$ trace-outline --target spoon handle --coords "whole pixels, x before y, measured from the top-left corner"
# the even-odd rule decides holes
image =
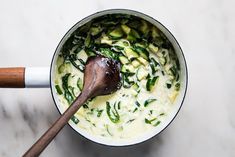
[[[76,112],[80,107],[89,97],[89,95],[84,93],[86,93],[87,92],[82,92],[77,98],[71,106],[62,114],[60,118],[57,119],[54,123],[40,138],[23,156],[24,157],[35,157],[40,155],[40,154],[54,138],[58,133],[67,123],[70,119]]]

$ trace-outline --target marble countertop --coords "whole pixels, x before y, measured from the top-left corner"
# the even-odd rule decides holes
[[[164,24],[175,36],[182,47],[186,57],[189,71],[189,83],[187,95],[182,109],[172,124],[158,136],[144,143],[134,146],[117,148],[99,145],[89,141],[80,136],[68,126],[63,129],[41,156],[60,157],[66,156],[71,157],[79,156],[94,157],[123,156],[128,157],[135,156],[144,157],[169,156],[180,157],[184,156],[191,157],[204,156],[223,157],[235,157],[235,86],[234,82],[235,78],[235,19],[235,1],[229,0],[180,0],[176,1],[162,0],[138,0],[115,1],[109,0],[92,0],[80,1],[76,0],[66,1],[50,0],[52,1],[28,0],[2,0],[0,7],[0,67],[15,66],[49,66],[52,56],[57,45],[67,30],[79,20],[97,11],[110,8],[127,8],[137,10],[152,16]],[[0,89],[0,157],[7,157],[21,156],[31,145],[52,123],[59,115],[53,102],[49,89]]]

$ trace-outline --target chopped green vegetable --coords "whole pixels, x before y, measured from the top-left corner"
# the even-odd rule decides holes
[[[146,118],[145,117],[145,122],[146,124],[150,124],[158,118],[154,118],[150,120]]]
[[[106,102],[106,112],[110,120],[114,123],[118,123],[120,119],[119,113],[118,112],[115,107],[113,108],[115,109],[111,110],[111,107],[109,102]]]
[[[146,37],[147,33],[148,35],[149,29],[147,22],[143,20],[141,20],[141,24],[142,24],[140,28],[140,30]]]
[[[128,40],[133,42],[137,40],[138,39],[140,39],[140,35],[139,34],[136,30],[132,29],[131,30],[130,32],[127,36],[127,38]]]
[[[167,88],[170,89],[172,85],[170,83],[166,83]]]
[[[67,100],[69,104],[72,104],[73,100],[74,102],[74,97],[73,96],[69,90],[68,85],[68,81],[69,77],[71,74],[72,73],[69,73],[65,74],[62,78],[62,86],[64,90],[64,96],[66,100]]]
[[[68,87],[69,90],[75,99],[76,96],[74,91],[75,89],[75,87],[69,86]]]
[[[175,86],[175,90],[178,91],[179,91],[180,87],[180,83],[176,83]]]
[[[130,73],[123,73],[122,76],[122,80],[123,80],[122,84],[124,88],[130,88],[134,83],[134,81],[132,80],[130,80],[129,74],[132,74]]]
[[[139,53],[139,55],[145,59],[146,60],[150,59],[149,58],[149,52],[144,48],[140,46],[136,45],[134,45],[134,47],[135,51]]]
[[[136,106],[140,107],[140,103],[137,101],[135,101]]]
[[[77,83],[77,87],[78,87],[81,92],[83,88],[83,83],[81,78],[78,78]]]
[[[87,104],[84,104],[82,105],[84,109],[88,109],[89,108]]]
[[[150,78],[149,78],[146,83],[146,87],[147,91],[152,91],[156,83],[159,79],[159,77],[157,76],[153,77],[152,79]]]
[[[130,63],[136,68],[140,66],[140,62],[138,60],[135,59]]]
[[[123,37],[123,32],[121,28],[119,27],[116,28],[112,31],[109,33],[109,36],[113,37],[111,38],[114,39],[121,39],[119,38]]]
[[[78,69],[82,72],[84,72],[84,65],[79,65],[75,62],[77,59],[75,54],[71,54],[69,58],[70,61],[74,67]]]
[[[79,122],[78,118],[73,115],[71,118],[72,121],[76,124],[80,123]]]
[[[111,58],[117,60],[118,58],[118,54],[114,53],[111,49],[107,48],[100,48],[100,54],[106,57]]]
[[[125,48],[125,54],[130,61],[132,58],[136,58],[139,57],[138,53],[133,50],[134,49],[129,48]]]
[[[100,27],[91,27],[90,29],[92,37],[93,36],[95,36],[102,32],[102,28]]]
[[[148,47],[151,52],[156,53],[158,52],[158,47],[154,46],[153,44],[149,44],[149,47]]]
[[[133,111],[133,113],[137,111],[138,110],[137,106]]]
[[[124,25],[121,25],[122,30],[127,34],[129,34],[131,30],[131,28],[126,25],[122,24]]]
[[[154,124],[152,125],[154,126],[158,126],[161,122],[162,121],[158,121]]]
[[[59,95],[63,94],[63,93],[59,85],[55,85],[56,90]]]
[[[148,64],[148,61],[142,57],[138,57],[137,59],[139,62],[145,66]]]
[[[136,76],[138,81],[140,81],[145,78],[147,77],[148,73],[148,72],[144,67],[140,67],[137,71],[137,72]]]
[[[144,103],[144,107],[146,107],[151,103],[157,100],[158,99],[147,99]]]
[[[122,64],[126,64],[130,62],[129,61],[125,56],[119,56],[119,59]]]
[[[119,101],[118,104],[118,110],[122,109],[121,108],[121,101]]]
[[[130,123],[134,121],[136,119],[131,119],[126,122],[126,123]]]
[[[101,117],[101,115],[103,111],[104,110],[98,110],[97,108],[97,117]]]
[[[150,63],[149,64],[151,68],[153,76],[157,71],[157,69],[156,69],[159,64],[157,62],[154,58],[150,58]]]
[[[106,130],[110,136],[113,136],[111,132],[109,131],[108,124],[105,125]]]

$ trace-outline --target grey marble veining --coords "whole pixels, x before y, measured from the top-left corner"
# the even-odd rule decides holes
[[[0,7],[0,67],[13,66],[49,66],[55,49],[60,40],[70,27],[79,20],[97,11],[112,8],[130,8],[148,14],[162,22],[176,37],[183,49],[187,61],[189,72],[189,85],[187,95],[182,109],[172,124],[158,136],[144,143],[128,147],[115,148],[96,144],[87,140],[79,135],[68,126],[63,129],[41,156],[60,157],[96,157],[123,156],[128,157],[137,156],[141,157],[172,156],[179,157],[218,156],[235,157],[235,87],[234,83],[235,77],[235,19],[235,0],[181,0],[177,1],[161,0],[138,0],[116,1],[112,0],[60,1],[53,0],[49,1],[29,0],[18,1],[14,0],[2,0]],[[20,156],[37,140],[59,115],[51,97],[50,89],[0,89],[0,157],[11,157]]]

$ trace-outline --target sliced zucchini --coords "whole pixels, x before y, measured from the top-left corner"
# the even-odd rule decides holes
[[[136,58],[139,57],[138,53],[136,52],[131,48],[125,48],[124,52],[125,50],[125,54],[130,61],[132,58]]]
[[[169,97],[169,98],[171,102],[171,103],[175,103],[174,102],[178,94],[178,91],[174,91]]]
[[[77,123],[78,125],[79,121],[77,117],[73,115],[71,118],[71,119],[76,125]]]
[[[130,32],[127,36],[127,40],[132,41],[132,42],[138,40],[136,39],[140,39],[140,35],[139,34],[136,30],[132,29],[131,30]]]
[[[90,47],[91,43],[91,37],[89,33],[88,34],[84,42],[85,47]]]
[[[139,91],[139,86],[136,82],[133,86],[132,84],[132,88],[137,91]]]
[[[133,89],[130,91],[133,96],[136,97],[139,93],[135,90]]]
[[[127,35],[127,40],[132,41],[130,42],[136,41],[136,38],[130,34]]]
[[[172,84],[170,83],[166,83],[166,86],[169,90],[172,86]]]
[[[64,72],[69,72],[70,68],[70,63],[68,62],[66,62],[62,64],[58,67],[58,73],[60,74]]]
[[[128,72],[134,73],[135,71],[135,69],[133,65],[129,64],[130,65],[126,65],[126,68]]]
[[[126,64],[130,62],[129,61],[125,56],[119,56],[119,59],[122,64]]]
[[[154,25],[151,30],[152,34],[152,36],[153,38],[160,37],[159,31]]]
[[[135,70],[134,66],[130,64],[126,64],[122,66],[121,71],[121,72],[126,73],[131,73],[132,74],[133,73],[134,75]],[[130,75],[129,74],[129,76],[130,76]]]
[[[167,61],[165,57],[161,57],[160,56],[159,61],[161,64],[162,65],[166,65]]]
[[[140,46],[136,46],[136,44],[134,47],[136,52],[138,52],[140,56],[147,60],[149,60],[149,52],[144,48]]]
[[[95,36],[99,34],[100,32],[101,34],[102,28],[100,27],[91,27],[90,30],[92,36]]]
[[[151,52],[156,53],[158,52],[158,47],[154,46],[153,44],[149,44],[149,46],[148,47]]]
[[[59,95],[63,94],[63,93],[59,85],[55,85],[56,90]]]
[[[148,35],[147,34],[149,31],[148,25],[146,21],[142,20],[141,21],[142,25],[141,25],[140,30],[144,35]]]
[[[77,83],[77,87],[78,87],[81,92],[83,88],[83,82],[81,78],[78,78]]]
[[[178,91],[179,91],[180,87],[180,83],[176,83],[175,86],[175,90]]]
[[[128,72],[128,71],[125,65],[124,64],[121,68],[121,72],[124,73]]]
[[[131,29],[130,34],[137,39],[141,38],[140,37],[140,34],[134,29]]]
[[[137,70],[137,72],[136,76],[138,81],[139,81],[147,77],[148,73],[148,72],[145,68],[141,67]]]
[[[135,105],[138,107],[140,107],[140,103],[137,101],[135,101]]]
[[[151,58],[150,59],[150,63],[149,64],[151,68],[152,72],[152,74],[155,74],[157,71],[157,66],[159,66],[159,64],[153,57]]]
[[[146,66],[148,63],[149,62],[142,57],[138,57],[137,60],[141,63]]]
[[[131,28],[126,25],[122,24],[124,25],[121,25],[122,30],[127,34],[129,34],[131,30]]]
[[[82,50],[78,53],[77,58],[82,59],[85,63],[88,57],[87,53],[83,50]]]
[[[157,76],[153,77],[152,79],[150,78],[147,80],[146,85],[146,90],[149,91],[153,91],[153,89],[158,81],[159,79],[159,77]]]
[[[107,48],[100,48],[99,51],[100,54],[106,57],[111,58],[117,60],[118,58],[118,54],[113,52],[111,49]]]
[[[116,108],[115,109],[115,105],[112,111],[111,106],[109,102],[106,102],[106,112],[108,116],[111,121],[111,122],[116,123],[118,123],[120,119],[119,113],[118,112]]]
[[[112,45],[112,40],[109,39],[108,36],[103,36],[100,41],[102,45],[103,44]]]
[[[147,99],[144,103],[144,107],[146,107],[151,103],[157,100],[158,99]]]
[[[122,38],[124,34],[123,33],[122,28],[118,27],[116,28],[109,33],[109,36],[113,37],[111,38],[114,39],[118,39]]]
[[[140,67],[140,62],[136,60],[133,60],[131,63],[136,69],[139,65]]]
[[[86,51],[82,50],[86,53],[87,57],[87,58],[93,56],[97,55],[90,49],[86,49]]]

